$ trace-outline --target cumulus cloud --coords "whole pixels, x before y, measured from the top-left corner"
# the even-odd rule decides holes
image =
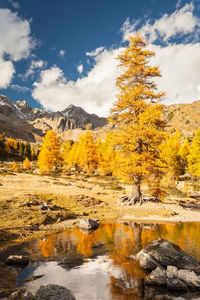
[[[38,60],[36,61],[32,60],[29,67],[24,76],[25,80],[26,79],[30,76],[32,76],[35,72],[37,70],[42,68],[46,66],[47,64],[46,62],[42,60]]]
[[[81,74],[83,71],[83,65],[81,63],[78,67],[77,65],[77,71]]]
[[[58,110],[62,110],[71,104],[79,105],[91,113],[97,113],[100,115],[107,115],[115,97],[116,90],[115,89],[115,81],[120,72],[119,68],[117,68],[118,62],[115,57],[120,53],[121,49],[107,51],[107,50],[95,57],[95,64],[92,70],[84,77],[75,81],[69,81],[68,82],[61,69],[54,65],[51,69],[41,71],[40,81],[34,83],[34,88],[32,94],[33,98],[40,102],[44,108],[49,109],[54,111]]]
[[[27,20],[23,20],[19,17],[17,13],[13,13],[10,9],[0,9],[0,62],[1,66],[0,71],[0,82],[1,88],[7,88],[10,83],[15,72],[15,68],[14,67],[13,62],[18,61],[24,58],[28,58],[31,50],[34,46],[34,42],[30,34],[30,25]],[[5,56],[9,57],[6,61]]]
[[[196,100],[200,99],[200,92],[199,88],[200,84],[200,43],[190,44],[171,45],[164,47],[151,45],[152,50],[156,51],[156,56],[150,62],[155,65],[159,65],[162,74],[161,78],[157,79],[158,89],[166,92],[166,97],[164,102],[167,104],[177,103],[192,102]]]
[[[194,5],[191,3],[187,4],[180,9],[176,9],[174,13],[170,14],[164,14],[161,18],[157,20],[152,24],[150,19],[140,28],[139,28],[142,33],[148,40],[148,41],[152,43],[161,38],[163,42],[167,42],[171,39],[179,36],[179,38],[184,36],[190,34],[190,38],[194,38],[197,33],[199,33],[200,25],[200,19],[194,15]],[[121,30],[123,34],[123,41],[128,40],[129,36],[135,33],[137,25],[139,24],[139,21],[135,21],[131,24],[128,18],[123,25]]]
[[[123,24],[120,30],[120,32],[122,32],[123,37],[123,41],[128,41],[130,36],[135,34],[136,32],[136,28],[137,26],[140,22],[140,20],[133,20],[132,24],[130,21],[130,18],[128,17]]]
[[[7,88],[10,83],[13,76],[15,72],[15,69],[12,62],[10,61],[4,61],[4,60],[0,58],[0,88],[5,89],[3,88]]]
[[[62,49],[59,51],[59,56],[64,57],[66,53],[66,51]]]
[[[95,57],[102,53],[104,51],[105,47],[99,47],[94,50],[90,52],[86,52],[86,56]]]

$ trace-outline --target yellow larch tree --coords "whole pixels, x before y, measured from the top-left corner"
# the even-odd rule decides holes
[[[187,171],[188,165],[188,157],[190,153],[190,144],[188,138],[186,137],[183,146],[182,144],[179,151],[179,155],[181,156],[182,165],[184,173]]]
[[[184,169],[180,153],[181,149],[181,136],[179,131],[177,129],[174,133],[169,136],[161,146],[162,153],[161,154],[163,158],[167,163],[168,167],[168,173],[169,179],[174,179],[178,176],[184,173]]]
[[[115,166],[116,156],[116,150],[114,149],[113,140],[113,132],[111,131],[106,135],[105,139],[99,138],[97,141],[98,162],[98,170],[105,175],[111,175]]]
[[[15,161],[14,163],[13,161],[12,168],[14,172],[18,172],[19,168],[18,169],[18,165]]]
[[[200,177],[200,130],[197,130],[191,144],[190,153],[187,158],[188,158],[188,166],[189,172],[193,175],[197,177]]]
[[[132,194],[129,198],[131,203],[142,202],[141,183],[147,179],[153,181],[153,176],[161,176],[163,167],[161,162],[159,146],[165,136],[164,127],[165,125],[162,119],[163,107],[160,103],[160,99],[164,96],[164,92],[158,92],[156,85],[151,79],[160,76],[160,72],[158,67],[149,65],[149,59],[156,54],[146,48],[146,43],[139,33],[133,37],[130,37],[130,41],[129,45],[118,58],[120,61],[120,66],[123,71],[123,75],[119,76],[116,83],[119,92],[117,101],[111,111],[110,122],[114,123],[116,128],[116,148],[119,151],[117,175],[125,181],[133,184]]]
[[[94,172],[97,168],[98,164],[98,160],[97,147],[95,143],[94,138],[92,131],[91,131],[87,129],[85,134],[80,135],[79,139],[78,148],[78,152],[80,153],[78,163],[79,166],[90,175],[94,173]]]
[[[23,165],[24,169],[30,169],[31,165],[30,164],[30,160],[28,158],[27,156],[23,162]]]
[[[70,166],[71,152],[73,146],[73,142],[68,140],[69,141],[65,141],[63,145],[62,144],[61,154],[63,162],[63,171],[64,173],[68,171],[71,166]]]
[[[53,130],[49,130],[43,140],[43,144],[42,146],[38,157],[39,171],[40,174],[48,174],[52,171],[53,167],[58,165],[60,158],[60,143],[59,139],[56,134]]]

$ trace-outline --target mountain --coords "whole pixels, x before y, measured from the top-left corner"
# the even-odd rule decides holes
[[[167,130],[171,133],[177,129],[181,132],[183,136],[192,136],[195,131],[199,129],[200,129],[200,101],[196,101],[192,103],[182,104],[174,104],[167,106],[165,106],[164,112],[164,116],[167,122]]]
[[[40,142],[48,130],[53,129],[62,139],[70,139],[77,140],[79,136],[89,122],[95,131],[96,136],[104,135],[112,129],[112,124],[106,125],[106,118],[99,117],[95,114],[89,114],[80,107],[70,105],[62,111],[50,113],[44,110],[30,107],[26,101],[18,101],[14,103],[8,98],[6,96],[0,95],[0,132],[5,132],[7,137],[12,137],[33,142]],[[189,104],[173,104],[164,107],[164,118],[167,122],[167,129],[170,133],[177,129],[185,136],[191,136],[196,130],[200,129],[200,101],[196,101]]]
[[[51,113],[35,108],[30,107],[26,101],[18,101],[14,103],[8,98],[6,96],[0,95],[0,132],[5,132],[7,137],[12,137],[33,142],[37,141],[41,141],[46,132],[51,129],[57,132],[57,134],[63,138],[76,138],[80,131],[84,130],[87,124],[90,123],[93,130],[102,127],[106,124],[106,118],[99,117],[95,114],[90,114],[86,112],[80,107],[72,105],[68,106],[65,110]]]

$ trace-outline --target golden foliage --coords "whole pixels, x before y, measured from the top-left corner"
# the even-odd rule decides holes
[[[49,130],[43,140],[43,144],[41,148],[41,150],[38,157],[39,171],[40,174],[48,174],[52,171],[53,167],[57,165],[59,161],[60,157],[60,143],[59,139],[56,134],[53,130]]]
[[[73,145],[72,147],[72,142],[70,141],[66,141],[62,146],[61,153],[63,161],[63,171],[64,173],[68,171],[70,167],[70,164],[69,163],[71,158],[70,154],[70,150],[71,152]]]
[[[111,175],[115,167],[116,155],[116,150],[114,149],[113,140],[113,133],[112,131],[108,133],[105,139],[106,140],[99,139],[97,142],[98,161],[98,169],[105,175]]]
[[[192,142],[190,150],[190,154],[188,156],[188,164],[189,172],[193,175],[199,177],[200,175],[200,130],[197,130],[193,139]]]
[[[90,175],[94,173],[94,172],[97,168],[98,164],[98,160],[97,147],[94,141],[93,133],[91,131],[87,130],[85,134],[82,134],[79,138],[79,142],[77,148],[78,157],[78,161],[77,162],[80,167]]]
[[[184,170],[182,163],[180,152],[181,151],[181,136],[179,131],[177,130],[176,129],[175,133],[171,134],[161,146],[162,155],[163,159],[167,162],[168,168],[168,173],[170,177],[176,177],[182,174],[183,174]]]
[[[24,169],[30,169],[31,165],[30,164],[30,160],[26,157],[24,161],[23,160],[23,165]]]
[[[159,102],[160,98],[165,94],[162,92],[157,92],[156,85],[151,79],[152,78],[160,76],[160,72],[157,66],[150,66],[148,63],[150,58],[154,56],[154,52],[147,50],[145,40],[138,34],[130,39],[129,45],[118,58],[120,61],[120,65],[124,71],[122,75],[118,77],[116,84],[119,90],[118,99],[111,111],[110,121],[116,125],[115,143],[115,147],[118,151],[116,158],[115,174],[124,180],[139,185],[142,181],[150,177],[153,178],[153,175],[160,176],[163,171],[163,162],[161,165],[161,160],[159,146],[165,137],[164,126],[162,119],[163,107]]]
[[[12,168],[14,172],[18,172],[19,169],[17,164],[18,163],[14,162],[13,161]]]

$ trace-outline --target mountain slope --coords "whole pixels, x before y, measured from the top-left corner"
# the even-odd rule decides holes
[[[76,140],[85,128],[88,123],[90,123],[92,127],[96,132],[96,136],[99,136],[111,130],[112,126],[110,125],[106,125],[106,118],[101,118],[94,114],[89,114],[80,107],[77,107],[73,105],[68,106],[65,110],[58,112],[51,113],[38,109],[30,107],[26,101],[18,101],[14,103],[8,98],[6,96],[0,95],[0,132],[5,132],[7,137],[12,137],[33,142],[38,141],[42,141],[42,138],[48,130],[53,129],[62,139],[72,139]],[[177,129],[185,136],[191,136],[196,130],[200,129],[200,101],[196,101],[189,104],[175,104],[164,107],[164,117],[167,122],[167,130],[171,133]]]
[[[86,125],[90,123],[93,130],[106,124],[106,119],[98,116],[94,114],[89,114],[79,107],[72,105],[69,106],[64,110],[60,112],[50,113],[39,109],[33,108],[28,105],[26,101],[18,101],[14,103],[8,98],[6,96],[0,95],[0,131],[3,132],[4,131],[8,137],[13,137],[34,142],[35,141],[41,141],[46,132],[51,129],[55,131],[63,138],[69,138],[72,128],[76,131],[85,129]]]
[[[194,101],[196,102],[185,104],[173,104],[165,107],[165,113],[164,115],[167,122],[167,129],[170,133],[177,129],[185,136],[192,136],[195,131],[199,129],[200,129],[200,101]]]

